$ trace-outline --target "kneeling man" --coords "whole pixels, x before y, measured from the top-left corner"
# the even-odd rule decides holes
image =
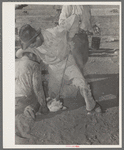
[[[16,59],[15,66],[15,120],[16,136],[27,138],[31,138],[32,136],[29,132],[34,123],[35,117],[36,111],[37,113],[40,107],[40,109],[42,113],[46,113],[50,110],[47,107],[47,106],[42,85],[41,66],[40,61],[36,55],[30,52],[26,52],[22,50],[23,51],[17,51],[16,55],[17,54],[19,59]],[[19,57],[20,55],[20,59]]]

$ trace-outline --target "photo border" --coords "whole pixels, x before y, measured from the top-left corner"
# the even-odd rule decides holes
[[[1,122],[0,126],[1,124],[0,128],[2,132],[3,130],[3,125],[2,127],[3,121],[3,106],[2,108],[3,104],[2,101],[4,100],[3,97],[4,93],[3,95],[3,91],[2,87],[4,86],[5,81],[3,82],[4,79],[3,78],[5,74],[3,74],[4,72],[4,67],[3,60],[4,62],[3,53],[3,43],[1,45],[0,57],[1,55],[0,59],[1,63],[0,62],[1,75],[0,73],[1,88],[0,93],[1,91],[0,95],[1,93],[1,99],[0,103],[1,109],[0,108],[1,114]],[[1,39],[0,44],[2,40],[3,42],[3,26],[2,26],[3,21],[2,14],[1,17],[1,28],[0,26],[1,32],[0,31],[1,35]],[[123,57],[124,53],[121,49],[122,54],[119,55],[121,56],[119,60],[120,60],[120,62],[122,65],[122,67],[124,63],[123,61]],[[122,72],[121,73],[121,74],[119,78],[121,78],[122,80],[122,81],[119,82],[121,86],[121,84],[123,84],[123,76],[123,72]],[[5,2],[11,2],[9,1],[4,1],[2,0],[1,5],[1,11],[2,11],[1,14],[4,12],[2,10],[3,9],[2,4]],[[20,0],[21,1],[16,1],[18,3],[18,2],[23,3],[29,3],[29,2],[29,1],[22,1]],[[119,33],[123,32],[122,22],[120,22],[121,29],[120,27],[121,32]],[[123,46],[122,39],[121,37],[120,48],[124,47]],[[120,14],[121,19],[120,20],[122,19],[123,15],[123,11],[121,8],[121,15]],[[122,9],[123,8],[123,4],[122,1],[114,1],[117,2],[121,2],[121,7]],[[25,148],[35,149],[38,149],[36,148],[30,148],[33,146],[31,145]],[[71,1],[53,1],[56,2],[73,2]],[[121,103],[122,105],[122,109],[121,113],[123,114],[123,110],[124,108],[123,103]],[[121,94],[123,99],[123,85],[122,86],[122,94],[121,92],[120,96]],[[1,131],[1,140],[3,140],[3,135]],[[80,2],[92,2],[90,1],[77,1]],[[1,141],[1,145],[3,149],[3,141]],[[99,2],[109,2],[107,1],[96,1]],[[43,2],[53,2],[51,1],[41,1]],[[100,148],[104,149],[104,148],[100,147],[104,145],[99,145]],[[122,125],[123,123],[123,116],[121,116],[122,118]],[[124,141],[122,144],[122,149],[123,147]],[[14,1],[10,1],[13,3],[16,2]],[[52,148],[50,148],[51,149],[55,149],[54,147]],[[38,148],[39,149],[44,149],[44,148]],[[71,149],[77,149],[75,148],[70,148]],[[34,1],[30,1],[30,3],[31,2],[35,2]],[[81,149],[85,149],[85,148],[79,148]],[[39,1],[35,1],[36,2],[41,2]],[[115,2],[113,1],[108,1],[111,2]],[[123,35],[124,34],[120,35],[122,37]],[[122,129],[122,134],[123,132],[123,128]],[[68,148],[64,148],[64,149],[68,149]],[[45,148],[46,149],[49,149],[49,148]],[[36,145],[35,145],[36,147],[38,146]],[[123,140],[123,135],[122,138]],[[86,148],[86,150],[87,149],[89,148]],[[94,2],[96,2],[95,0]],[[122,60],[121,58],[122,56]],[[122,70],[121,68],[121,72]],[[121,126],[123,127],[123,125]],[[93,145],[92,147],[94,147]],[[15,149],[14,147],[13,149]],[[22,149],[21,147],[20,149]]]

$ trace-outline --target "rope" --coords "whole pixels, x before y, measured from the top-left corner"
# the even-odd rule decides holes
[[[62,85],[64,78],[65,71],[67,64],[67,63],[69,56],[70,53],[69,53],[66,59],[65,68],[64,67],[62,78],[59,91],[58,96],[58,101],[60,99],[60,95],[62,87]]]

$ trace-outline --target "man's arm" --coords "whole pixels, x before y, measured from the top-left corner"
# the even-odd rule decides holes
[[[47,107],[46,101],[44,93],[42,84],[41,71],[40,66],[36,65],[35,67],[35,71],[34,71],[32,80],[33,82],[33,86],[34,92],[36,96],[37,100],[40,105],[42,109],[42,112],[45,113],[49,111]]]
[[[69,38],[73,38],[76,33],[78,32],[79,28],[79,22],[80,18],[78,14],[76,14],[72,13],[72,11],[73,7],[70,5],[64,5],[62,9],[62,11],[59,18],[59,24],[58,28],[60,26],[61,29],[62,27],[66,29],[66,31],[70,32],[69,33],[68,36]]]
[[[72,6],[70,5],[63,5],[61,13],[59,17],[59,24],[61,24],[64,20],[72,15]]]

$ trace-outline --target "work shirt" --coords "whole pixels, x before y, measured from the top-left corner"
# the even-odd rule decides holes
[[[80,26],[80,28],[86,31],[88,30],[88,31],[92,32],[91,19],[91,15],[90,6],[86,5],[63,5],[61,14],[60,15],[59,20],[59,24],[61,24],[64,20],[72,15],[78,15],[80,18],[79,22]]]
[[[37,55],[42,59],[44,63],[49,65],[53,65],[62,61],[65,60],[65,59],[73,47],[73,43],[68,40],[69,38],[73,38],[76,33],[78,32],[79,26],[78,21],[79,23],[79,17],[77,15],[73,15],[69,17],[64,21],[64,23],[56,27],[47,29],[45,30],[41,30],[44,40],[43,44],[39,47],[36,49],[31,49],[31,51]],[[74,32],[71,32],[72,31]]]
[[[42,105],[44,105],[44,103],[43,103],[45,99],[42,86],[41,66],[38,63],[28,59],[27,57],[23,57],[20,59],[16,59],[15,66],[15,97],[29,97],[34,94],[36,96],[36,100],[38,100],[38,102]]]
[[[66,58],[68,54],[74,47],[74,43],[70,40],[68,39],[72,39],[77,32],[78,34],[79,28],[81,28],[85,30],[90,30],[91,25],[90,22],[90,11],[88,6],[76,5],[67,5],[69,6],[64,5],[60,17],[59,21],[59,25],[53,28],[50,28],[45,30],[41,30],[44,40],[43,44],[35,50],[34,48],[33,51],[34,52],[42,59],[44,63],[49,65],[53,65],[60,62]],[[81,24],[79,24],[79,23],[81,19]]]

